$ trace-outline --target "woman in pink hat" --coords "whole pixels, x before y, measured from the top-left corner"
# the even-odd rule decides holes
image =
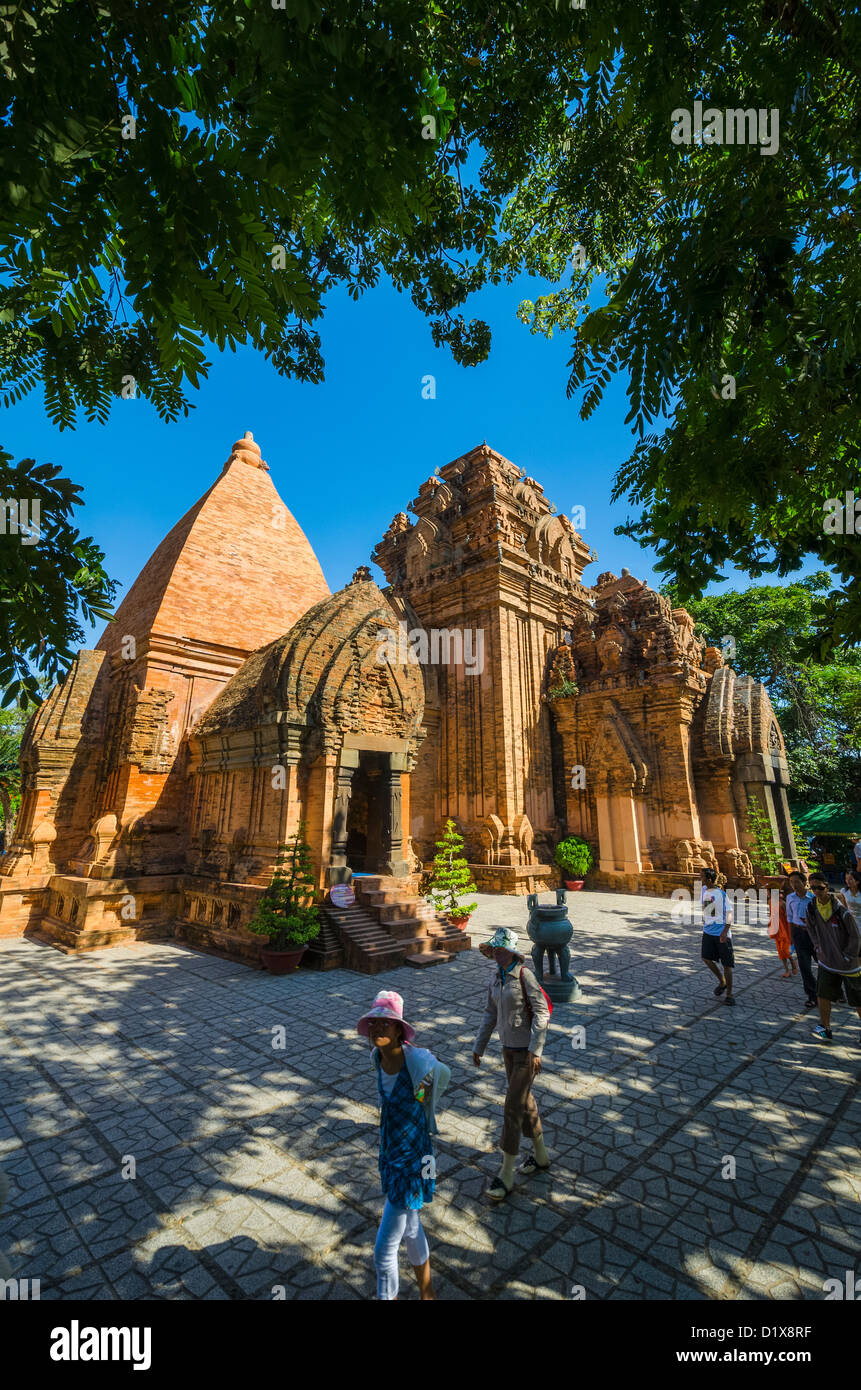
[[[418,1213],[424,1204],[433,1200],[435,1184],[435,1163],[431,1135],[437,1132],[435,1115],[436,1103],[450,1080],[450,1070],[429,1051],[414,1046],[415,1029],[403,1019],[403,998],[393,990],[379,992],[370,1011],[358,1021],[358,1033],[369,1040],[377,1076],[381,1110],[379,1167],[385,1201],[374,1251],[378,1299],[395,1300],[398,1294],[398,1251],[404,1237],[422,1300],[433,1300],[428,1245]]]

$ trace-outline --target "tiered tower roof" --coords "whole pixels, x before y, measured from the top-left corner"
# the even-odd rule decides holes
[[[98,643],[97,650],[116,652],[127,633],[139,643],[146,638],[168,636],[249,653],[287,631],[309,607],[330,593],[317,558],[302,529],[279,496],[251,432],[235,443],[218,479],[169,532],[136,579]]]

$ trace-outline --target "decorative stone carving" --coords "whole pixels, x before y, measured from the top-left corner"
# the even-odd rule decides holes
[[[627,643],[626,634],[620,626],[614,624],[604,630],[597,639],[597,650],[602,672],[614,675],[620,668]]]
[[[527,864],[533,862],[533,850],[534,832],[528,817],[524,814],[519,814],[512,820],[512,835],[517,851],[519,864]]]
[[[732,848],[724,851],[718,857],[719,864],[728,881],[743,887],[754,884],[755,880],[754,872],[751,860],[747,853],[739,849]]]
[[[501,819],[493,813],[486,817],[481,829],[481,837],[484,845],[485,863],[489,865],[498,864],[500,860],[500,852],[504,831],[504,825]]]

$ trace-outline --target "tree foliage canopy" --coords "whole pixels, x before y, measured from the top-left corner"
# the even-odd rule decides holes
[[[802,655],[809,647],[817,599],[831,587],[829,574],[821,572],[785,586],[756,586],[743,591],[709,595],[686,604],[700,632],[713,645],[720,647],[728,636],[736,645],[730,665],[766,684],[786,741],[794,797],[807,801],[861,802],[861,651],[835,651],[828,662],[820,663]],[[668,585],[666,592],[676,601],[679,591]]]
[[[659,552],[659,565],[688,599],[733,564],[755,576],[790,573],[810,553],[835,570],[843,587],[817,596],[811,640],[821,654],[861,634],[861,549],[855,535],[826,534],[822,507],[857,481],[861,273],[858,174],[861,133],[861,15],[847,0],[734,0],[727,6],[672,0],[641,6],[610,0],[578,10],[563,0],[488,4],[474,0],[275,0],[170,0],[23,0],[3,9],[0,186],[0,393],[10,402],[42,381],[49,414],[63,427],[81,410],[102,421],[129,376],[166,419],[188,409],[188,392],[207,371],[206,348],[253,344],[284,374],[318,382],[324,370],[318,325],[328,291],[343,285],[355,298],[386,273],[431,319],[432,335],[466,365],[482,360],[490,349],[489,325],[459,312],[473,291],[529,271],[549,281],[549,292],[519,311],[535,332],[563,332],[572,343],[569,386],[588,418],[616,372],[625,376],[638,442],[615,482],[636,508],[626,531]],[[698,101],[711,109],[777,113],[780,146],[671,142],[672,114]],[[717,389],[732,377],[734,398]]]
[[[77,646],[85,639],[79,619],[94,620],[109,618],[116,586],[103,569],[104,554],[91,537],[83,537],[72,522],[73,509],[82,504],[80,487],[61,475],[60,468],[26,459],[14,463],[11,456],[0,448],[0,498],[17,506],[25,499],[27,520],[34,522],[38,502],[38,522],[26,537],[10,523],[8,506],[5,511],[6,524],[0,532],[0,688],[3,692],[0,706],[5,707],[16,701],[22,706],[46,693],[70,664]]]

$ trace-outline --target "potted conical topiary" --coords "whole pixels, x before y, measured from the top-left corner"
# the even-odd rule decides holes
[[[555,860],[561,869],[566,888],[574,892],[582,889],[584,880],[594,861],[593,853],[588,843],[576,836],[570,836],[560,841],[556,848]]]
[[[447,818],[441,840],[436,843],[437,852],[430,884],[430,896],[437,911],[446,913],[450,922],[461,929],[465,928],[470,916],[477,906],[477,902],[460,903],[459,896],[476,891],[467,860],[462,854],[464,840],[457,832],[456,822]]]
[[[250,930],[268,939],[268,945],[261,949],[261,959],[268,970],[275,974],[291,973],[298,968],[307,946],[320,932],[319,912],[313,905],[315,882],[310,849],[304,838],[304,821],[279,852],[272,881],[261,897],[249,925]]]

